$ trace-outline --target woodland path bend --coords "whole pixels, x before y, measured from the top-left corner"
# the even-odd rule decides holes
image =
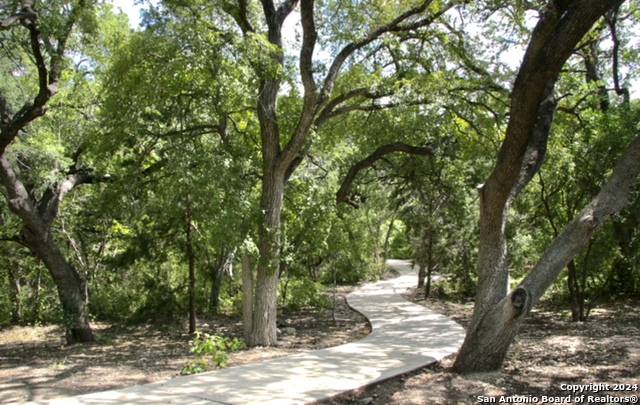
[[[360,341],[320,350],[194,375],[180,377],[166,381],[68,398],[62,398],[38,403],[71,405],[76,404],[192,404],[196,405],[215,404],[235,405],[254,404],[308,404],[405,373],[435,362],[459,349],[464,339],[464,331],[461,326],[444,316],[405,300],[399,295],[416,282],[416,275],[408,261],[391,260],[387,263],[401,274],[398,278],[365,285],[349,295],[347,299],[350,306],[365,315],[371,323],[372,333]]]

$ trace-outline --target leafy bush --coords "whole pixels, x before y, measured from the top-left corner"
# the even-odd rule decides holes
[[[131,315],[132,311],[131,305],[132,301],[125,290],[117,286],[106,286],[101,288],[97,288],[90,293],[90,308],[92,316],[101,320],[116,322],[123,322],[128,320]]]
[[[227,357],[227,353],[238,350],[244,347],[244,344],[236,338],[232,339],[223,336],[219,334],[212,335],[205,333],[196,332],[196,335],[190,344],[190,351],[198,356],[195,359],[187,361],[180,372],[181,375],[188,375],[203,372],[212,369],[222,368],[226,367]],[[208,362],[206,356],[211,356],[211,361]]]
[[[303,279],[289,279],[279,284],[279,293],[281,305],[288,310],[298,310],[305,307],[313,307],[326,308],[330,306],[329,297],[323,294],[323,285],[308,278]]]

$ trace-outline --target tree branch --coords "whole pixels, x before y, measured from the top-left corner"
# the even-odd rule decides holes
[[[511,114],[506,133],[496,164],[483,189],[483,195],[490,196],[496,206],[504,204],[512,195],[512,190],[518,180],[522,165],[538,115],[540,107],[544,99],[545,90],[550,81],[555,83],[562,67],[573,51],[575,46],[600,16],[613,7],[617,7],[623,0],[584,0],[566,9],[556,8],[556,2],[550,3],[550,7],[544,12],[535,28],[514,85],[511,103]]]
[[[623,100],[625,104],[629,103],[630,98],[629,89],[620,87],[619,72],[619,53],[620,43],[617,34],[617,18],[619,9],[617,8],[607,16],[606,20],[611,32],[611,37],[613,44],[612,56],[613,70],[613,78],[615,91],[618,96],[623,96]]]
[[[298,3],[298,0],[285,0],[280,6],[277,10],[277,22],[281,27],[285,20],[289,15],[295,8]]]
[[[333,113],[339,105],[351,99],[358,97],[364,97],[370,99],[380,98],[391,95],[389,94],[381,94],[372,92],[369,88],[361,87],[339,95],[328,102],[319,114],[314,124],[318,129],[328,119],[339,115]]]
[[[26,0],[22,2],[20,11],[5,19],[0,22],[0,30],[4,30],[9,29],[11,25],[17,21],[20,21],[23,26],[35,23],[38,15],[32,8],[35,2],[32,0]]]
[[[247,10],[247,0],[239,0],[239,6],[238,21],[241,28],[244,33],[249,32],[255,32],[255,29],[248,19]]]
[[[410,145],[400,142],[385,145],[381,146],[369,156],[358,162],[350,168],[339,189],[336,195],[336,199],[337,203],[346,203],[358,207],[349,199],[348,194],[352,184],[358,173],[362,170],[373,166],[378,160],[383,159],[385,155],[397,152],[401,152],[414,155],[425,156],[435,156],[434,150],[451,137],[447,136],[439,141],[436,145],[423,147]]]
[[[19,18],[23,26],[29,30],[29,42],[36,67],[38,76],[38,92],[34,99],[26,102],[20,110],[11,118],[7,120],[6,100],[0,102],[2,109],[3,119],[6,123],[0,132],[0,155],[4,152],[7,147],[22,129],[32,121],[45,113],[45,105],[58,90],[58,83],[60,76],[63,56],[66,50],[66,44],[74,25],[79,17],[81,9],[85,7],[85,0],[80,0],[74,7],[66,23],[63,33],[57,40],[57,47],[52,55],[49,68],[47,68],[41,45],[43,41],[39,27],[36,23],[38,15],[31,8],[35,2],[31,0],[23,0],[21,13],[25,14]],[[8,22],[7,27],[12,23]]]
[[[640,135],[636,135],[631,141],[615,167],[611,175],[597,196],[570,222],[545,251],[534,267],[522,281],[521,286],[531,291],[534,304],[538,300],[572,258],[584,247],[599,227],[609,218],[621,210],[627,202],[627,198],[631,188],[635,184],[640,173]]]
[[[406,20],[425,11],[431,4],[434,0],[427,0],[420,5],[412,8],[407,11],[386,24],[381,25],[372,30],[369,34],[345,46],[338,54],[335,58],[325,78],[323,87],[321,91],[319,103],[320,108],[329,97],[342,66],[348,57],[358,50],[376,40],[384,34],[391,32],[398,32],[409,31],[428,26],[457,4],[466,2],[466,0],[458,1],[452,1],[444,5],[436,12],[422,19],[410,24],[400,25]]]
[[[60,205],[69,192],[78,186],[85,184],[97,183],[107,181],[111,179],[110,175],[100,176],[93,175],[93,169],[85,169],[77,170],[60,183],[54,183],[47,188],[40,199],[37,204],[37,208],[44,224],[48,229],[58,214]]]
[[[554,118],[557,102],[553,94],[553,89],[555,84],[555,80],[550,80],[547,84],[544,95],[544,100],[540,106],[537,121],[531,133],[528,147],[523,160],[519,178],[511,192],[513,199],[526,186],[542,164],[546,154],[548,140],[551,130],[552,123]]]
[[[310,127],[312,126],[316,110],[316,85],[314,80],[312,67],[313,63],[313,54],[317,37],[314,19],[314,0],[302,0],[301,7],[301,20],[303,31],[303,38],[299,64],[301,77],[304,89],[303,106],[301,114],[295,130],[290,140],[282,152],[281,162],[289,173],[286,177],[290,176],[291,164],[296,160]],[[297,167],[297,163],[293,168]]]

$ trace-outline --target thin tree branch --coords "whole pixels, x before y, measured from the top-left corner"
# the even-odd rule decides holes
[[[384,34],[393,31],[400,31],[399,26],[402,22],[413,16],[424,12],[434,0],[427,0],[420,5],[412,8],[407,11],[386,24],[381,25],[375,28],[365,36],[345,46],[334,59],[325,78],[321,92],[319,101],[320,107],[327,100],[330,95],[338,75],[346,59],[356,51],[364,47],[377,39]],[[415,28],[427,26],[443,13],[439,12],[425,19],[420,20],[421,24],[415,26]],[[453,2],[444,6],[442,10],[447,10],[453,6]]]
[[[620,87],[619,72],[619,54],[620,42],[617,35],[617,19],[619,8],[617,8],[608,15],[607,16],[606,20],[611,32],[611,39],[613,43],[612,55],[613,71],[613,80],[616,93],[619,96],[623,96],[623,100],[625,104],[629,103],[630,98],[629,89]]]
[[[247,9],[247,5],[248,1],[246,0],[239,0],[239,18],[240,24],[244,32],[255,32],[255,29],[248,19]]]
[[[336,116],[336,114],[332,114],[339,105],[351,99],[358,97],[363,97],[371,99],[380,98],[391,95],[389,94],[381,94],[372,92],[369,88],[361,87],[339,95],[331,100],[326,105],[321,111],[314,123],[315,127],[321,127],[326,120],[332,117]]]

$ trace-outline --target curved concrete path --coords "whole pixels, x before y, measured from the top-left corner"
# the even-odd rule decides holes
[[[47,404],[204,404],[242,405],[247,404],[307,404],[423,367],[457,351],[464,339],[464,329],[449,318],[417,305],[408,302],[399,295],[416,282],[416,276],[408,261],[390,260],[389,264],[401,274],[399,278],[366,285],[347,296],[348,304],[366,316],[372,325],[372,333],[362,340],[335,347],[195,375],[180,377],[171,380],[128,388],[48,401]]]

